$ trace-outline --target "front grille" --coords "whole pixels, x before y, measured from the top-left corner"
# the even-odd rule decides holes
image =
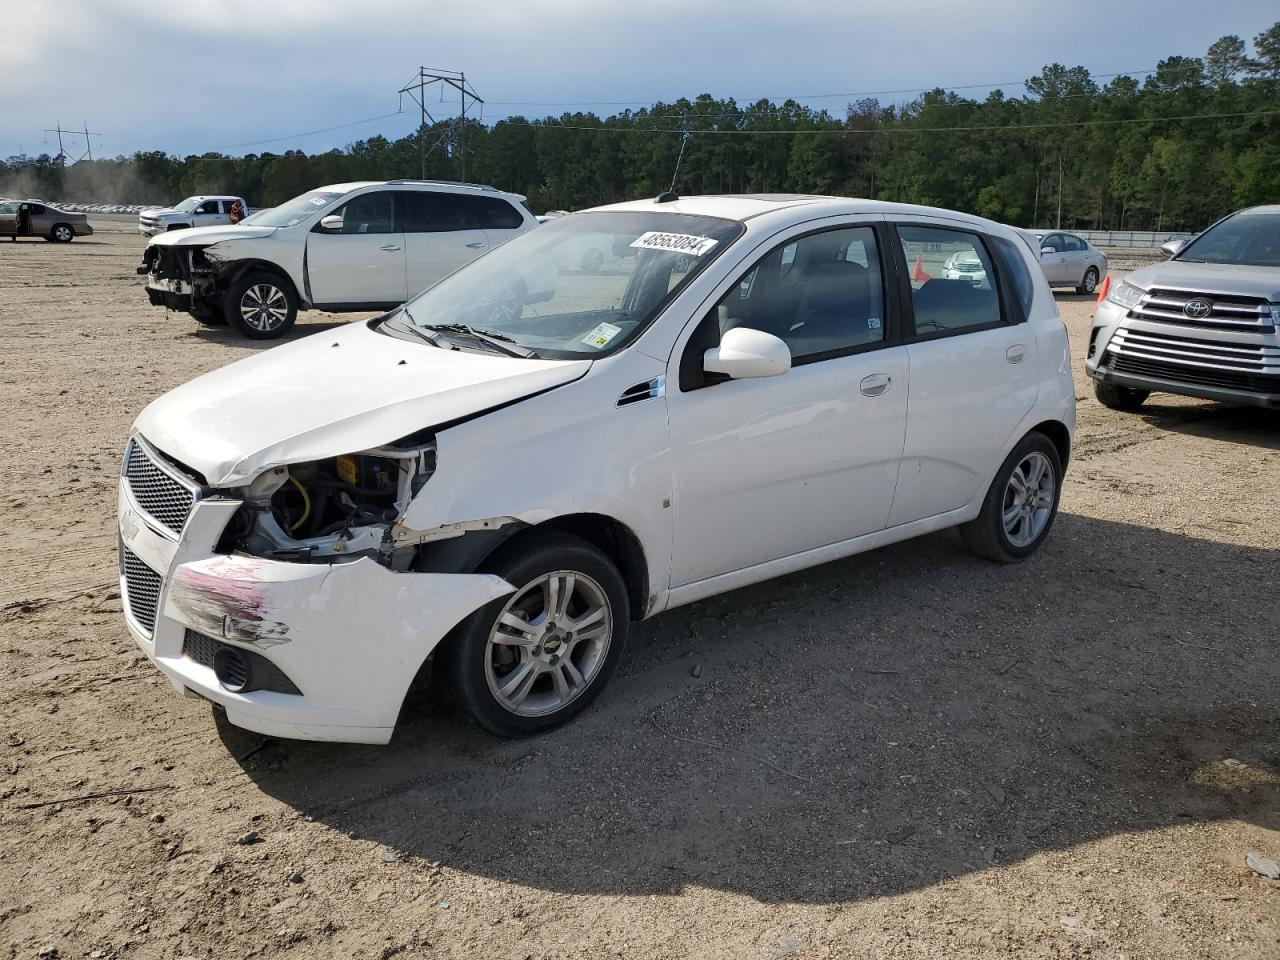
[[[144,447],[135,440],[130,442],[125,455],[124,478],[138,507],[149,516],[176,534],[180,533],[195,503],[197,493],[191,487],[183,484],[158,464]]]
[[[126,547],[122,544],[120,548],[125,587],[122,598],[127,611],[139,625],[143,627],[149,636],[154,630],[157,609],[161,588],[161,576],[149,567]]]
[[[1268,332],[1274,328],[1275,320],[1271,304],[1264,298],[1230,294],[1210,293],[1161,288],[1156,288],[1147,292],[1130,313],[1130,317],[1151,322],[1190,326],[1205,329],[1223,329]],[[1185,308],[1192,301],[1202,301],[1208,305],[1208,312],[1202,317],[1189,316]]]
[[[296,695],[300,695],[301,691],[280,668],[266,658],[254,652],[225,643],[187,628],[184,635],[183,655],[192,661],[213,670],[214,659],[219,650],[224,647],[234,649],[246,664],[251,664],[254,681],[253,689]],[[238,685],[242,685],[245,678],[241,678]]]
[[[1280,393],[1280,376],[1252,374],[1235,369],[1194,366],[1115,353],[1109,350],[1104,355],[1102,364],[1117,373],[1154,378],[1184,384],[1212,387],[1262,394]]]
[[[1262,343],[1222,341],[1150,332],[1123,327],[1116,331],[1108,348],[1121,356],[1199,367],[1207,367],[1268,375],[1280,375],[1280,346]]]

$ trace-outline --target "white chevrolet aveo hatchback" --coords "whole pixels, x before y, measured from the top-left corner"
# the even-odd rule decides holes
[[[565,216],[514,239],[381,318],[277,348],[200,377],[152,402],[139,417],[125,455],[119,496],[120,572],[128,629],[176,689],[220,703],[233,723],[271,736],[386,743],[410,686],[429,661],[464,709],[491,732],[517,736],[556,726],[587,706],[619,664],[630,623],[717,593],[953,525],[979,555],[1006,562],[1027,557],[1045,541],[1056,512],[1076,414],[1067,338],[1035,253],[1013,229],[955,212],[867,201],[798,196],[676,197],[669,195]],[[512,313],[500,293],[530,263],[560,264],[549,298]],[[588,271],[569,256],[588,234],[606,256]],[[947,278],[946,262],[978,262],[982,280]]]

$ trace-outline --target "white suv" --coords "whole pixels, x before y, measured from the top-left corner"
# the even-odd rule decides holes
[[[485,186],[427,181],[396,180],[339,184],[313,190],[274,208],[262,210],[233,227],[160,234],[148,244],[138,273],[146,276],[150,303],[188,312],[205,324],[229,323],[245,336],[258,340],[279,337],[293,325],[299,308],[343,312],[393,308],[491,248],[538,224],[521,197]],[[517,315],[527,302],[549,294],[524,282],[489,292]]]
[[[152,236],[169,231],[230,224],[233,205],[239,203],[244,213],[249,214],[249,208],[242,198],[230,196],[211,196],[200,195],[187,198],[172,207],[164,208],[146,208],[139,213],[139,232],[146,236]]]
[[[207,374],[154,401],[137,418],[119,490],[120,569],[126,621],[135,639],[174,685],[222,705],[232,723],[274,736],[386,743],[411,684],[429,658],[471,716],[504,736],[533,733],[568,719],[594,698],[618,664],[630,624],[674,607],[868,549],[956,525],[973,551],[1002,562],[1028,558],[1044,541],[1055,520],[1076,410],[1067,335],[1032,249],[1010,228],[963,214],[905,205],[817,197],[664,197],[560,217],[500,247],[384,317],[304,339]],[[549,299],[512,314],[487,294],[516,280],[531,261],[553,270],[586,236],[605,237],[606,249],[630,251],[601,271],[563,271]],[[943,278],[944,261],[976,257],[985,280]]]

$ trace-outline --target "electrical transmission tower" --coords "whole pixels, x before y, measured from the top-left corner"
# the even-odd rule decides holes
[[[84,137],[85,145],[85,151],[71,162],[76,162],[87,159],[92,161],[92,150],[90,137],[94,136],[101,137],[100,133],[89,131],[86,123],[83,131],[77,131],[61,128],[60,122],[53,128],[46,128],[44,133],[57,133],[59,150],[56,160],[60,165],[65,165],[69,158],[64,148],[63,139],[64,135],[70,137]]]
[[[428,90],[439,84],[440,95],[443,102],[445,86],[450,87],[458,93],[460,108],[459,115],[445,135],[457,129],[456,153],[459,161],[460,179],[465,181],[465,130],[466,116],[469,106],[485,103],[466,82],[465,73],[420,67],[415,77],[398,92],[403,96],[407,94],[420,108],[421,115],[419,133],[421,177],[426,180],[426,161],[430,152],[426,145],[426,125],[428,121],[435,122],[425,105]],[[431,150],[443,142],[442,138]]]

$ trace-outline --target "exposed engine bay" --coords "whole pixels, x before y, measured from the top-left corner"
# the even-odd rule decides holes
[[[271,559],[299,562],[332,562],[337,559],[367,556],[395,570],[408,570],[418,549],[415,543],[397,543],[392,536],[393,525],[436,469],[436,449],[433,441],[414,446],[385,448],[270,469],[241,492],[245,500],[228,525],[218,546],[222,553],[242,552]]]
[[[145,250],[142,263],[137,269],[137,273],[148,277],[147,291],[151,304],[177,310],[219,311],[221,291],[218,287],[217,276],[220,265],[215,259],[207,255],[207,248],[190,246],[163,246],[150,243]]]

